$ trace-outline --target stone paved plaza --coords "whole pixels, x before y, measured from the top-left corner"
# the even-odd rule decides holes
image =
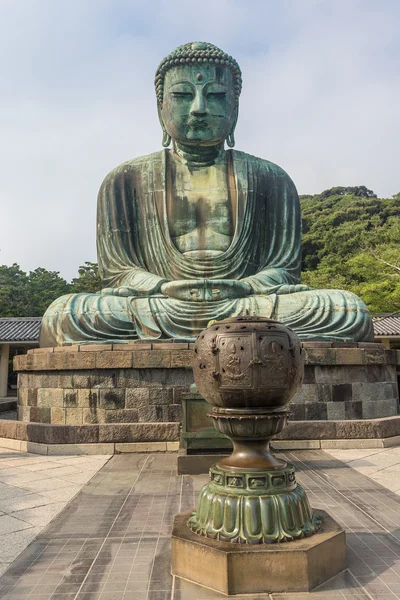
[[[8,568],[10,564],[31,541],[35,539],[54,517],[60,513],[68,503],[99,470],[109,460],[109,456],[58,456],[50,457],[31,454],[0,448],[0,575]]]
[[[31,541],[0,579],[0,598],[10,600],[186,600],[211,600],[224,597],[211,591],[170,577],[170,537],[174,513],[194,507],[199,490],[207,476],[176,476],[176,454],[127,454],[110,457],[43,457],[4,450],[0,456],[1,518],[3,525],[0,552],[3,564],[15,556]],[[264,594],[256,598],[274,600],[345,600],[394,600],[400,598],[400,499],[396,492],[400,489],[400,448],[371,450],[299,451],[285,455],[296,465],[299,480],[305,487],[314,507],[326,509],[347,531],[348,569],[310,594]],[[12,531],[7,532],[7,520],[23,524],[12,542]],[[17,489],[24,490],[23,494],[12,492]]]

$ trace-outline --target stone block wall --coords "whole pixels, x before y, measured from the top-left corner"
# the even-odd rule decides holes
[[[320,343],[318,347],[310,342],[304,344],[306,352],[305,374],[303,386],[291,405],[292,420],[346,420],[369,419],[393,416],[399,414],[399,396],[396,369],[400,359],[400,351],[386,350],[382,344],[361,344],[345,345]]]
[[[21,373],[19,377],[18,398],[18,419],[22,421],[72,425],[118,423],[181,422],[181,394],[187,392],[193,380],[191,370],[182,368],[170,369],[160,368],[156,369],[97,369],[88,371],[76,370],[69,374],[61,371],[29,373]]]
[[[173,343],[142,344],[69,346],[59,348],[35,349],[15,358],[14,367],[18,372],[18,419],[24,422],[74,426],[114,424],[114,427],[133,424],[137,433],[141,424],[179,423],[181,419],[181,398],[183,393],[188,393],[193,377],[191,368],[193,345]],[[304,343],[306,358],[304,385],[291,405],[292,420],[304,421],[323,420],[370,419],[398,414],[398,392],[395,366],[400,363],[400,351],[385,350],[382,344],[360,344],[346,345],[327,343]]]
[[[31,351],[26,355],[16,357],[14,366],[20,373],[18,379],[18,419],[25,422],[67,425],[169,423],[181,422],[181,393],[189,391],[189,386],[193,381],[191,367],[192,349],[186,344],[170,344],[160,343],[153,349],[151,344],[141,344],[68,346]]]

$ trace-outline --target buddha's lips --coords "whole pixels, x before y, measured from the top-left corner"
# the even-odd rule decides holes
[[[196,128],[199,128],[208,127],[208,123],[207,120],[203,119],[192,119],[188,121],[188,126]]]

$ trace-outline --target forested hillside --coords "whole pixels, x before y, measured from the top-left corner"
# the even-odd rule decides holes
[[[303,282],[315,288],[336,288],[350,290],[363,298],[372,313],[389,312],[400,312],[400,193],[391,198],[379,198],[364,186],[354,187],[336,187],[313,196],[305,195],[300,197],[303,223],[303,276]],[[87,262],[78,269],[79,275],[69,283],[55,271],[48,271],[41,267],[27,274],[16,264],[9,266],[0,266],[0,317],[22,316],[41,316],[52,301],[65,293],[82,291],[95,292],[102,288],[96,263]]]
[[[303,282],[315,288],[338,288],[352,291],[361,297],[373,313],[400,311],[400,193],[391,198],[377,198],[374,193],[363,186],[357,187],[336,187],[313,196],[301,196],[301,202],[303,225]]]

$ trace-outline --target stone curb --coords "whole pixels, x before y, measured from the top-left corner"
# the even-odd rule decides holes
[[[180,435],[180,423],[174,422],[115,424],[72,426],[23,422],[15,420],[0,420],[0,438],[51,445],[56,444],[96,444],[157,443],[178,442]]]
[[[279,440],[343,440],[383,439],[395,437],[400,435],[400,415],[373,419],[341,420],[335,420],[293,421],[289,421],[284,431],[274,439]]]
[[[80,444],[48,444],[5,438],[0,438],[0,448],[8,449],[44,455],[84,455],[103,454],[107,455],[129,453],[178,452],[180,443],[175,441],[167,442],[131,443],[102,443]],[[318,449],[322,450],[335,449],[364,449],[387,448],[400,446],[400,436],[394,436],[389,438],[371,439],[354,439],[346,440],[342,439],[320,440],[276,440],[271,443],[272,450],[311,450]]]
[[[0,437],[0,448],[9,449],[43,455],[107,455],[129,453],[177,452],[179,449],[179,442],[172,441],[162,442],[136,443],[107,443],[77,444],[46,444]]]
[[[273,450],[285,450],[332,449],[362,449],[385,448],[400,446],[400,435],[387,438],[370,438],[346,439],[308,440],[273,440],[271,446]]]

